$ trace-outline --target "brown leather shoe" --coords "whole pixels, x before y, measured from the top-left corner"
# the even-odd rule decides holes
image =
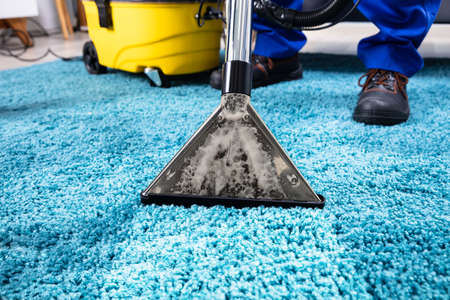
[[[353,119],[358,122],[377,125],[394,125],[404,122],[408,119],[410,111],[408,101],[406,86],[408,82],[408,78],[400,73],[396,72],[379,69],[370,69],[367,73],[361,76],[358,83],[362,88],[358,102],[353,114]],[[365,84],[361,84],[362,78],[366,78]]]
[[[299,79],[303,78],[303,72],[301,63],[299,61],[298,54],[288,58],[278,59],[255,55],[252,55],[253,73],[253,88],[264,86],[278,82]],[[222,72],[221,69],[213,71],[210,77],[210,85],[214,88],[221,89],[222,81]]]

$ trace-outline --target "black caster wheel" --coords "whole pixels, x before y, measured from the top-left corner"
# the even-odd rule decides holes
[[[101,65],[98,60],[98,57],[97,52],[94,45],[92,41],[89,41],[84,44],[83,49],[83,60],[88,73],[93,74],[101,74],[106,73],[107,70],[105,66]]]
[[[170,82],[168,78],[160,69],[156,68],[147,68],[143,71],[147,76],[149,80],[150,85],[155,87],[168,88],[171,86]]]

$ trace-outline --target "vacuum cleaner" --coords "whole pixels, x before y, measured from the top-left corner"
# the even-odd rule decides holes
[[[204,72],[218,67],[219,63],[220,39],[222,32],[222,9],[221,0],[108,0],[84,0],[83,3],[86,13],[89,35],[92,40],[85,43],[83,49],[83,58],[87,71],[92,74],[101,74],[107,72],[107,67],[134,73],[146,73],[151,86],[170,87],[170,76],[191,74]]]
[[[292,207],[298,206],[323,208],[325,201],[324,197],[315,193],[311,187],[282,148],[250,103],[252,82],[251,45],[253,0],[227,0],[227,30],[228,34],[225,52],[225,62],[222,69],[223,73],[222,94],[219,106],[146,189],[141,194],[141,202],[145,204],[169,204],[189,206],[194,204],[206,206],[219,205],[237,207],[269,206]],[[306,14],[283,8],[267,0],[255,0],[255,11],[277,25],[298,29],[311,28],[323,24],[325,20],[331,24],[337,20],[331,21],[348,1],[344,0],[333,0],[317,11]]]

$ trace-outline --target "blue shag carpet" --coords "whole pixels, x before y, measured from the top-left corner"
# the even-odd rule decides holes
[[[305,79],[258,89],[253,92],[253,104],[315,190],[327,198],[324,210],[299,208],[291,209],[270,208],[234,209],[219,207],[142,206],[138,196],[218,104],[220,94],[204,83],[207,78],[176,81],[171,89],[151,88],[143,76],[114,71],[102,76],[87,75],[82,62],[54,62],[0,73],[0,299],[110,297],[239,299],[250,298],[393,298],[448,299],[450,283],[449,155],[450,147],[450,60],[428,60],[424,69],[408,85],[412,114],[408,123],[391,127],[366,126],[352,121],[351,116],[359,90],[356,83],[364,68],[355,57],[304,55]]]

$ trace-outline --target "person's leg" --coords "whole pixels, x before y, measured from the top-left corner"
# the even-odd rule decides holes
[[[373,36],[361,40],[358,46],[358,56],[364,63],[368,69],[376,68],[398,72],[408,77],[412,76],[423,67],[423,60],[417,50],[433,23],[440,5],[440,0],[380,0],[376,1],[362,0],[358,7],[361,12],[380,29],[380,32]]]
[[[253,19],[253,29],[257,31],[256,43],[252,58],[253,70],[253,88],[263,86],[282,81],[293,80],[302,78],[302,68],[297,55],[299,51],[306,43],[306,37],[301,31],[287,30],[280,27],[276,26],[254,14]],[[301,11],[303,0],[273,0],[282,6]],[[210,85],[215,88],[220,89],[222,82],[221,70],[213,71],[210,77]]]
[[[410,114],[406,86],[408,79],[423,67],[423,60],[417,50],[430,28],[435,18],[439,8],[440,0],[381,0],[375,1],[361,0],[359,10],[381,30],[375,35],[361,40],[358,46],[358,56],[369,70],[365,75],[366,79],[356,107],[352,117],[357,121],[369,124],[392,125],[406,121]]]
[[[254,52],[255,55],[263,56],[273,58],[285,58],[290,57],[298,53],[301,48],[306,44],[306,36],[300,31],[283,29],[283,28],[276,26],[254,14],[253,19],[253,29],[257,31],[256,42]],[[284,7],[285,7],[297,10],[302,10],[303,0],[271,0]]]

